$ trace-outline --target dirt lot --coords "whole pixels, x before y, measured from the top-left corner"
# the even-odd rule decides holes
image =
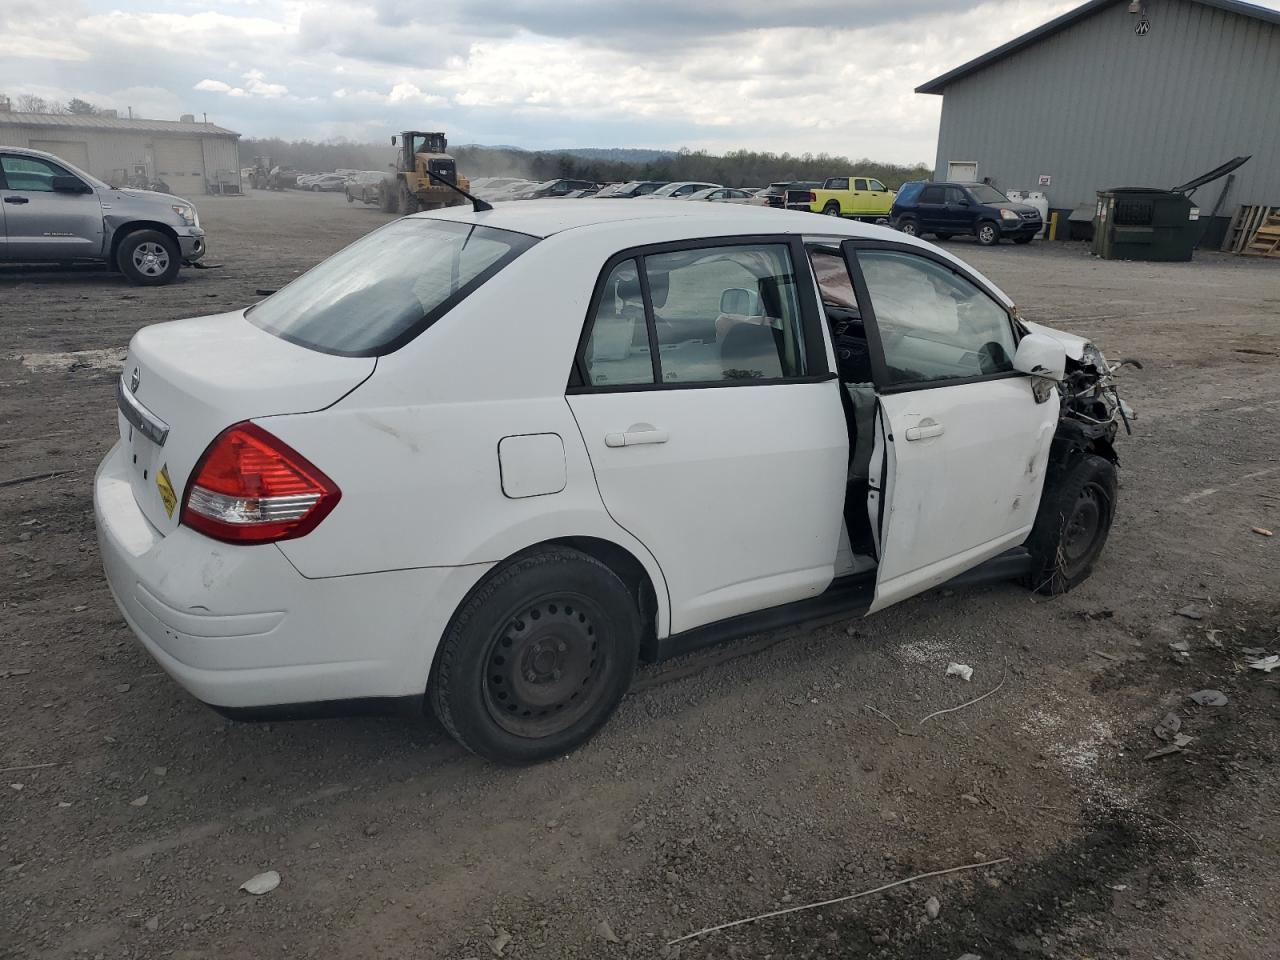
[[[90,503],[91,474],[115,434],[113,386],[122,349],[140,325],[245,305],[386,218],[336,195],[259,195],[201,203],[215,270],[186,270],[172,287],[144,291],[96,270],[0,272],[0,957],[608,957],[613,956],[938,958],[1275,958],[1280,912],[1280,684],[1244,665],[1246,647],[1280,654],[1280,541],[1250,528],[1280,529],[1280,271],[1273,265],[1202,254],[1194,264],[1148,265],[1094,262],[1079,246],[952,246],[1017,298],[1025,316],[1093,336],[1110,355],[1141,357],[1146,370],[1126,374],[1126,394],[1142,417],[1121,445],[1123,485],[1117,525],[1096,575],[1073,594],[1049,602],[1012,585],[933,593],[868,620],[764,636],[642,671],[636,689],[601,736],[567,759],[528,769],[500,769],[463,754],[431,720],[354,719],[254,726],[226,722],[179,690],[129,636],[100,577]],[[1003,857],[1006,862],[664,946],[707,925],[854,893],[922,873]],[[1182,754],[1146,761],[1154,724],[1172,710],[1193,740]],[[278,889],[255,899],[236,888],[268,868],[284,877]],[[1226,693],[1227,707],[1197,707],[1186,696],[1205,687]],[[997,687],[983,702],[923,723],[919,719]],[[943,676],[951,659],[975,666],[971,684]]]

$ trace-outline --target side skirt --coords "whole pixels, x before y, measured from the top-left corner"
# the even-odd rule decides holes
[[[678,657],[700,649],[764,632],[802,624],[814,627],[865,613],[870,606],[875,594],[875,570],[835,580],[826,591],[815,597],[711,623],[661,639],[657,644],[656,661]],[[1015,579],[1031,570],[1031,557],[1024,547],[1017,547],[999,555],[937,587],[932,591],[968,587]]]

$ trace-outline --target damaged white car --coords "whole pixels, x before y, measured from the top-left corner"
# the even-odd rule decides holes
[[[118,390],[120,438],[95,477],[95,508],[107,579],[127,622],[161,666],[197,697],[232,717],[289,716],[373,708],[433,709],[447,730],[475,753],[510,763],[556,756],[584,742],[618,707],[640,658],[660,658],[766,628],[876,611],[959,576],[1017,578],[1046,593],[1066,591],[1089,575],[1112,526],[1118,487],[1113,439],[1125,415],[1105,359],[1086,341],[1021,321],[1007,296],[944,250],[878,227],[751,207],[655,201],[642,209],[592,200],[441,210],[402,219],[371,233],[248,310],[148,327],[134,336]]]

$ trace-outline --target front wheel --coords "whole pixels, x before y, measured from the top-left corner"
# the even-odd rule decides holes
[[[138,285],[157,286],[167,284],[173,280],[179,270],[181,253],[178,243],[168,235],[155,230],[137,230],[124,237],[117,250],[116,265],[129,281]]]
[[[348,203],[353,203],[355,199],[350,193],[351,192],[346,192],[346,199]]]
[[[905,217],[899,221],[897,228],[902,233],[907,236],[914,237],[918,236],[919,232],[918,222],[913,218]]]
[[[976,233],[977,239],[980,244],[984,246],[990,246],[998,244],[1000,237],[1000,232],[998,227],[992,222],[987,221],[979,224]]]
[[[435,714],[449,733],[471,752],[502,763],[528,763],[562,755],[584,743],[608,720],[630,685],[639,652],[640,620],[635,603],[623,582],[599,561],[574,549],[555,547],[518,556],[489,576],[462,605],[444,636],[427,690]]]
[[[1097,455],[1087,453],[1058,475],[1045,490],[1032,532],[1025,546],[1032,556],[1033,568],[1024,579],[1025,585],[1040,593],[1055,595],[1067,592],[1088,578],[1105,544],[1113,521],[1118,485],[1118,473],[1113,463]]]

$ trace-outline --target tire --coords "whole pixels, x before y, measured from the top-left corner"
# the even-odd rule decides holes
[[[398,200],[397,196],[387,184],[384,182],[379,184],[378,191],[378,204],[379,208],[382,212],[390,214],[396,212],[397,204]]]
[[[630,686],[639,654],[640,618],[632,596],[618,576],[596,559],[570,548],[555,547],[519,555],[488,576],[460,607],[444,636],[427,688],[432,708],[445,729],[467,749],[490,760],[511,764],[529,763],[559,756],[583,744],[607,721]]]
[[[1025,545],[1033,560],[1032,570],[1024,579],[1024,585],[1041,594],[1056,595],[1067,592],[1088,578],[1105,544],[1113,521],[1118,487],[1118,475],[1114,464],[1098,455],[1085,454],[1056,476],[1050,476],[1031,534]]]
[[[407,185],[404,181],[400,181],[397,194],[398,206],[398,212],[403,216],[409,215],[420,211],[421,206],[417,198],[409,189]]]
[[[1025,245],[1030,243],[1033,238],[1032,236],[1021,236],[1013,238],[1013,243],[1020,245]]]
[[[116,263],[120,271],[135,285],[158,286],[170,283],[177,274],[181,263],[181,253],[178,243],[166,234],[153,230],[138,230],[128,234],[121,240],[116,253]]]
[[[994,222],[988,221],[981,221],[976,228],[976,236],[980,245],[987,246],[997,245],[1000,240],[1000,229]]]
[[[311,192],[320,192],[320,187],[316,185],[312,185],[310,188]]]
[[[349,204],[354,202],[355,198],[349,192],[345,192],[346,199]]]
[[[918,223],[914,217],[903,217],[898,222],[897,227],[898,231],[903,233],[909,237],[919,237],[919,228]]]
[[[825,205],[822,211],[824,215],[836,217],[842,217],[841,210],[838,201],[832,200]]]

